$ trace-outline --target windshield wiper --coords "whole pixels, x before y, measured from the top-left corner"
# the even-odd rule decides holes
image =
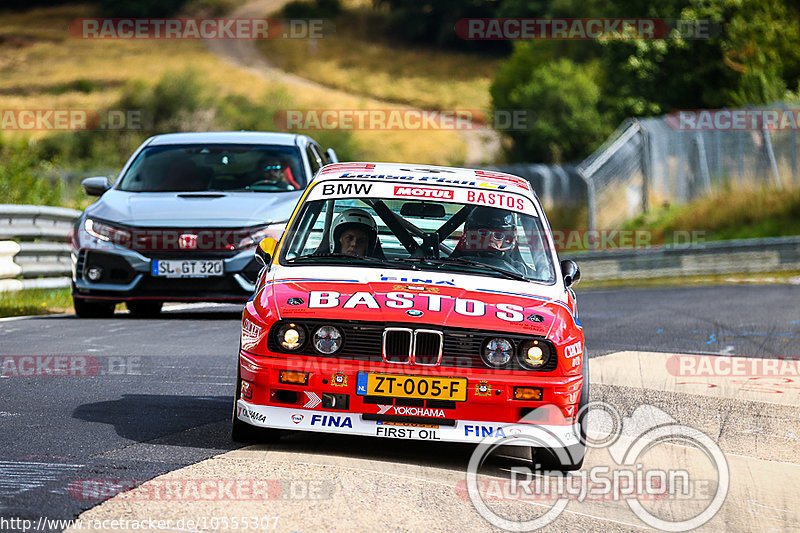
[[[484,268],[503,275],[509,278],[521,281],[529,282],[529,279],[522,275],[496,266],[473,260],[461,257],[454,258],[411,258],[404,260],[417,263],[428,263],[434,265],[463,264],[464,265]]]
[[[420,270],[416,265],[408,265],[403,262],[377,258],[368,256],[356,256],[340,253],[324,253],[322,254],[313,254],[301,256],[286,260],[287,263],[308,262],[314,262],[314,260],[322,259],[337,258],[362,261],[373,263],[377,263],[382,265],[406,268],[410,268],[414,270]]]

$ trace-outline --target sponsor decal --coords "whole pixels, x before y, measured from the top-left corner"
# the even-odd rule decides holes
[[[438,429],[439,425],[424,424],[401,422],[381,421],[377,421],[376,424],[379,425],[393,426],[402,427],[423,428],[434,429]]]
[[[245,381],[242,381],[240,391],[241,398],[248,400],[252,399],[253,390],[252,389],[251,384]]]
[[[394,195],[404,197],[428,198],[445,199],[453,200],[454,196],[454,191],[449,189],[416,187],[400,186],[394,186]]]
[[[331,195],[361,197],[368,196],[372,190],[373,184],[353,183],[324,183],[322,186],[322,194],[327,196]]]
[[[410,291],[427,292],[439,293],[440,291],[439,287],[430,287],[422,285],[395,285],[392,287],[394,291],[402,291],[406,290]]]
[[[351,428],[352,430],[352,422],[350,416],[321,415],[313,414],[309,425],[313,426]]]
[[[528,322],[529,321],[534,322],[543,322],[545,318],[541,315],[536,314],[532,314],[527,317]]]
[[[444,418],[446,415],[443,409],[416,407],[385,405],[379,405],[379,414],[384,414],[388,411],[396,415]]]
[[[478,204],[503,208],[514,209],[520,211],[525,211],[525,203],[523,198],[507,194],[491,192],[475,191],[471,190],[467,192],[467,201]]]
[[[471,179],[463,179],[440,176],[399,175],[383,174],[368,174],[346,172],[340,175],[340,178],[360,179],[367,178],[371,179],[392,180],[415,182],[430,184],[444,184],[465,185],[480,188],[500,190],[506,189],[507,185],[483,181],[479,181]],[[493,177],[491,179],[496,181],[500,181]]]
[[[411,316],[421,316],[424,311],[441,312],[443,302],[452,302],[452,308],[455,313],[463,316],[480,317],[492,314],[497,318],[509,322],[522,322],[524,317],[524,307],[508,303],[488,304],[480,300],[461,298],[456,298],[439,294],[415,294],[404,292],[390,292],[385,295],[383,306],[388,308],[403,309],[412,308],[412,312],[406,312]],[[362,291],[356,292],[351,295],[346,295],[333,291],[312,291],[308,293],[309,299],[308,307],[312,309],[319,308],[366,309],[379,309],[383,307],[373,293]]]
[[[321,404],[321,398],[317,394],[308,391],[304,391],[305,396],[306,394],[307,402],[302,407],[309,408],[315,408]]]
[[[566,358],[573,358],[582,355],[583,351],[581,342],[578,341],[574,343],[566,346],[565,345],[564,352]]]
[[[490,384],[486,381],[481,381],[476,384],[475,391],[475,396],[490,396],[492,392]]]
[[[454,282],[450,280],[438,280],[414,278],[381,276],[380,281],[396,281],[417,284],[425,283],[426,284],[455,286]],[[433,287],[426,289],[431,292],[438,292],[438,288]],[[413,289],[407,287],[411,290],[426,290],[417,288]],[[401,286],[395,286],[395,289],[403,287]]]
[[[305,417],[301,414],[297,413],[291,415],[291,421],[295,424],[299,424],[304,418]]]
[[[406,310],[406,314],[411,317],[419,317],[423,316],[424,313],[421,311],[412,309],[407,311]]]
[[[245,319],[242,327],[241,337],[242,347],[245,349],[252,349],[257,344],[261,337],[262,327],[254,323],[248,319]]]
[[[332,375],[331,382],[332,386],[343,387],[347,386],[348,382],[348,375],[338,372]]]
[[[287,304],[292,306],[296,306],[304,304],[304,300],[302,298],[292,297],[294,298],[290,298],[287,300]]]
[[[266,415],[257,412],[246,407],[238,406],[239,412],[239,417],[243,416],[253,421],[262,423],[266,423],[267,418]]]
[[[436,440],[441,440],[436,431],[432,429],[421,429],[406,427],[388,427],[384,425],[378,425],[376,428],[376,436],[405,439]]]
[[[467,424],[464,426],[465,436],[472,436],[481,438],[488,437],[506,437],[503,427],[495,426],[473,425]]]

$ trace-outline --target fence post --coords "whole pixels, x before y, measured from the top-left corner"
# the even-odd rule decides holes
[[[650,137],[648,132],[644,126],[637,119],[636,122],[639,126],[639,131],[641,135],[641,159],[642,177],[641,200],[641,208],[644,215],[649,209],[649,196],[652,178],[651,173],[651,162]]]
[[[766,153],[775,184],[778,189],[783,189],[779,174],[777,164],[772,145],[771,138],[768,129],[764,128],[762,131],[762,136]]]

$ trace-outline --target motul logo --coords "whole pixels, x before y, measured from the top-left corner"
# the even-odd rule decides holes
[[[424,198],[450,199],[454,199],[454,191],[446,189],[409,187],[401,186],[394,186],[394,192],[395,196],[419,197]]]
[[[198,237],[194,234],[183,234],[179,236],[179,247],[182,249],[196,249],[197,245],[197,241]]]

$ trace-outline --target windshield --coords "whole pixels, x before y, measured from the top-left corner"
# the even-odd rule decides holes
[[[295,147],[283,146],[199,144],[191,145],[173,145],[149,147],[140,152],[121,180],[119,189],[132,192],[240,191],[265,192],[284,192],[304,189],[307,183],[300,153]]]
[[[514,211],[452,202],[405,200],[395,198],[339,199],[307,201],[287,234],[280,263],[289,265],[344,264],[355,267],[374,267],[378,264],[391,268],[433,270],[482,275],[553,284],[555,279],[551,250],[539,217]]]

